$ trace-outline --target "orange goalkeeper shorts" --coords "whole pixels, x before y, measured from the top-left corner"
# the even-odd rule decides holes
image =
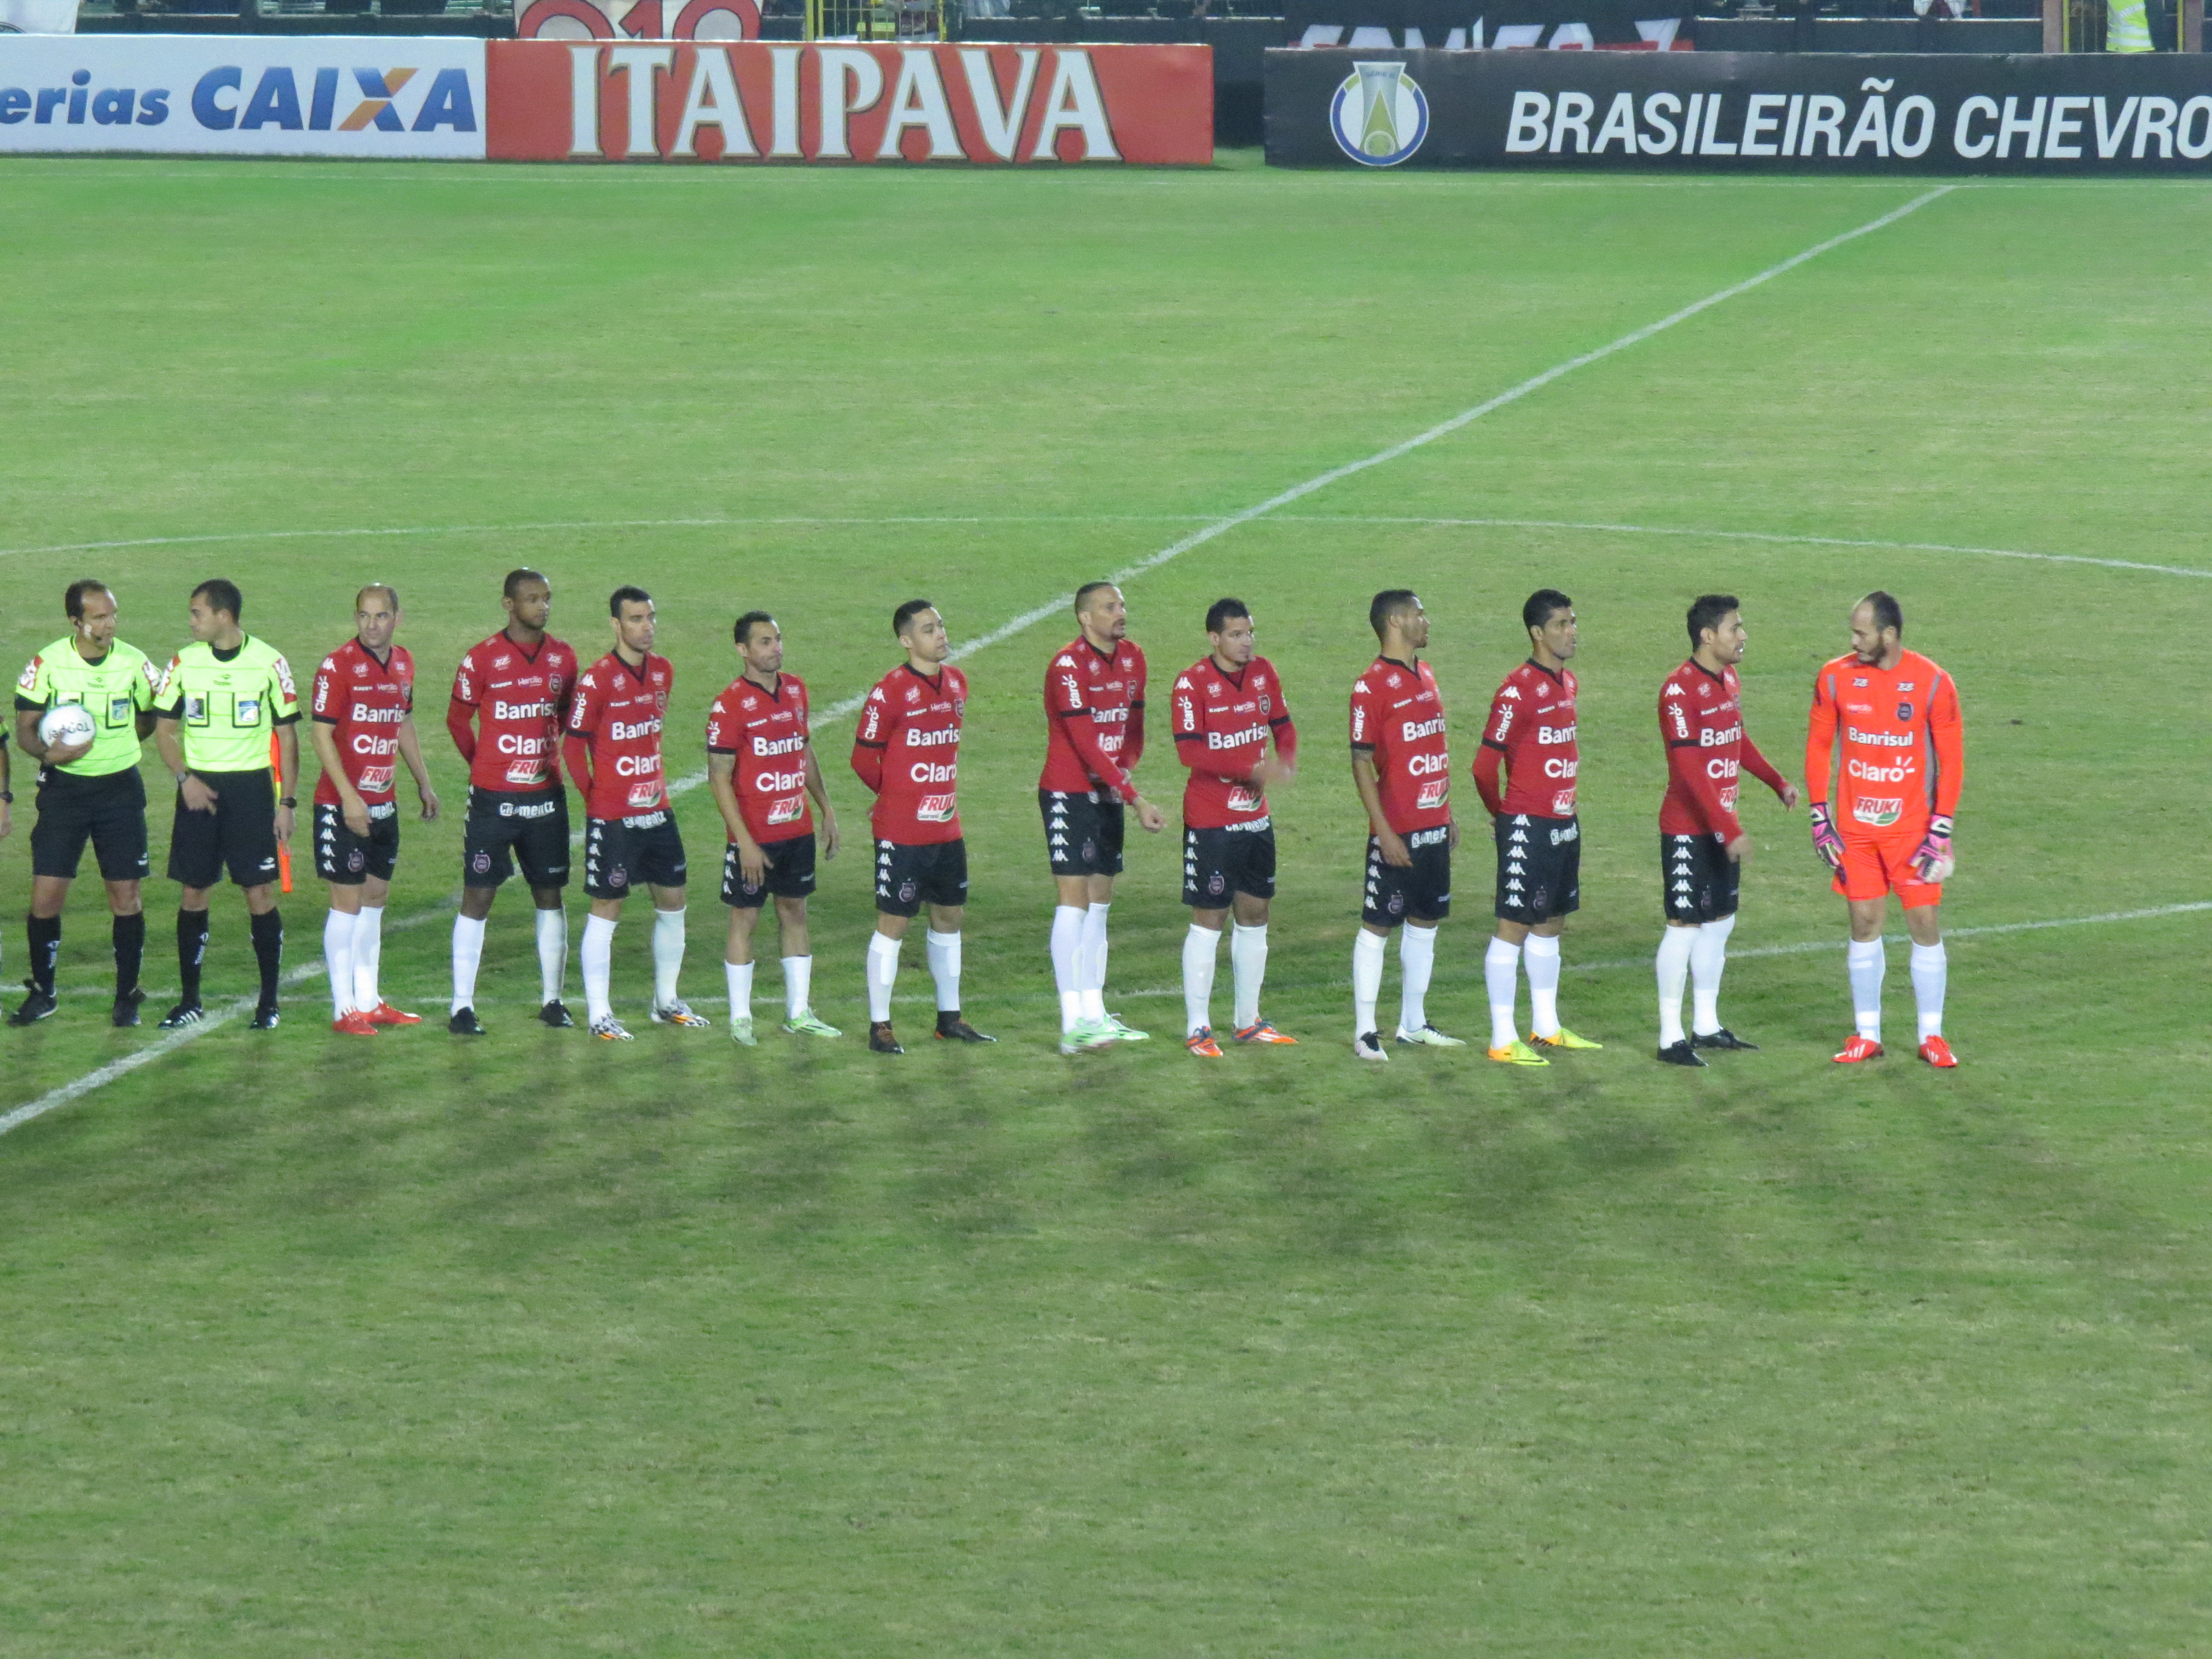
[[[1905,909],[1936,905],[1942,900],[1942,884],[1923,880],[1911,860],[1925,836],[1925,825],[1916,828],[1908,837],[1892,834],[1877,836],[1855,836],[1845,830],[1843,835],[1844,861],[1832,883],[1833,890],[1854,901],[1876,901],[1894,891]]]

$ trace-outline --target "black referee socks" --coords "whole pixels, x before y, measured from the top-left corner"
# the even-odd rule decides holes
[[[201,972],[209,936],[209,912],[204,909],[194,911],[179,908],[177,919],[177,946],[180,968],[181,999],[185,1005],[198,1005],[201,999]]]
[[[145,933],[145,920],[143,912],[113,917],[112,927],[112,948],[116,969],[116,1000],[120,1002],[137,989],[142,969]]]
[[[250,917],[252,946],[259,969],[260,981],[259,1001],[262,1007],[273,1007],[276,1004],[283,933],[281,914],[275,908]]]
[[[46,918],[33,914],[27,916],[30,980],[33,989],[51,997],[53,992],[62,929],[60,916]]]

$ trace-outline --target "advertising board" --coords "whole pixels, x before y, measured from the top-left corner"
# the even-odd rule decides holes
[[[349,156],[362,159],[483,157],[486,96],[484,42],[457,37],[410,38],[0,34],[0,153],[128,151],[221,155]]]
[[[576,43],[537,40],[490,44],[488,154],[495,159],[560,161],[1097,163],[1207,164],[1212,156],[1212,83],[1209,49],[1190,45],[1002,46],[712,43]]]
[[[2212,173],[2212,58],[2195,55],[1907,55],[1277,50],[1266,54],[1266,156],[1271,165],[1936,173]]]

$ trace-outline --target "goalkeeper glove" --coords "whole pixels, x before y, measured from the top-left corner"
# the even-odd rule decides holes
[[[1844,854],[1843,842],[1834,827],[1827,805],[1816,804],[1808,808],[1814,849],[1832,871],[1841,872]]]
[[[1948,815],[1937,814],[1932,817],[1927,833],[1911,861],[1924,881],[1942,881],[1956,866],[1952,848],[1953,819]]]

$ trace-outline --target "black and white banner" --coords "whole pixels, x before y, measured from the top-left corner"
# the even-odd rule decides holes
[[[1592,168],[1875,173],[2212,173],[2212,56],[2023,56],[1328,51],[1286,49],[1266,54],[1266,159],[1273,166]]]

